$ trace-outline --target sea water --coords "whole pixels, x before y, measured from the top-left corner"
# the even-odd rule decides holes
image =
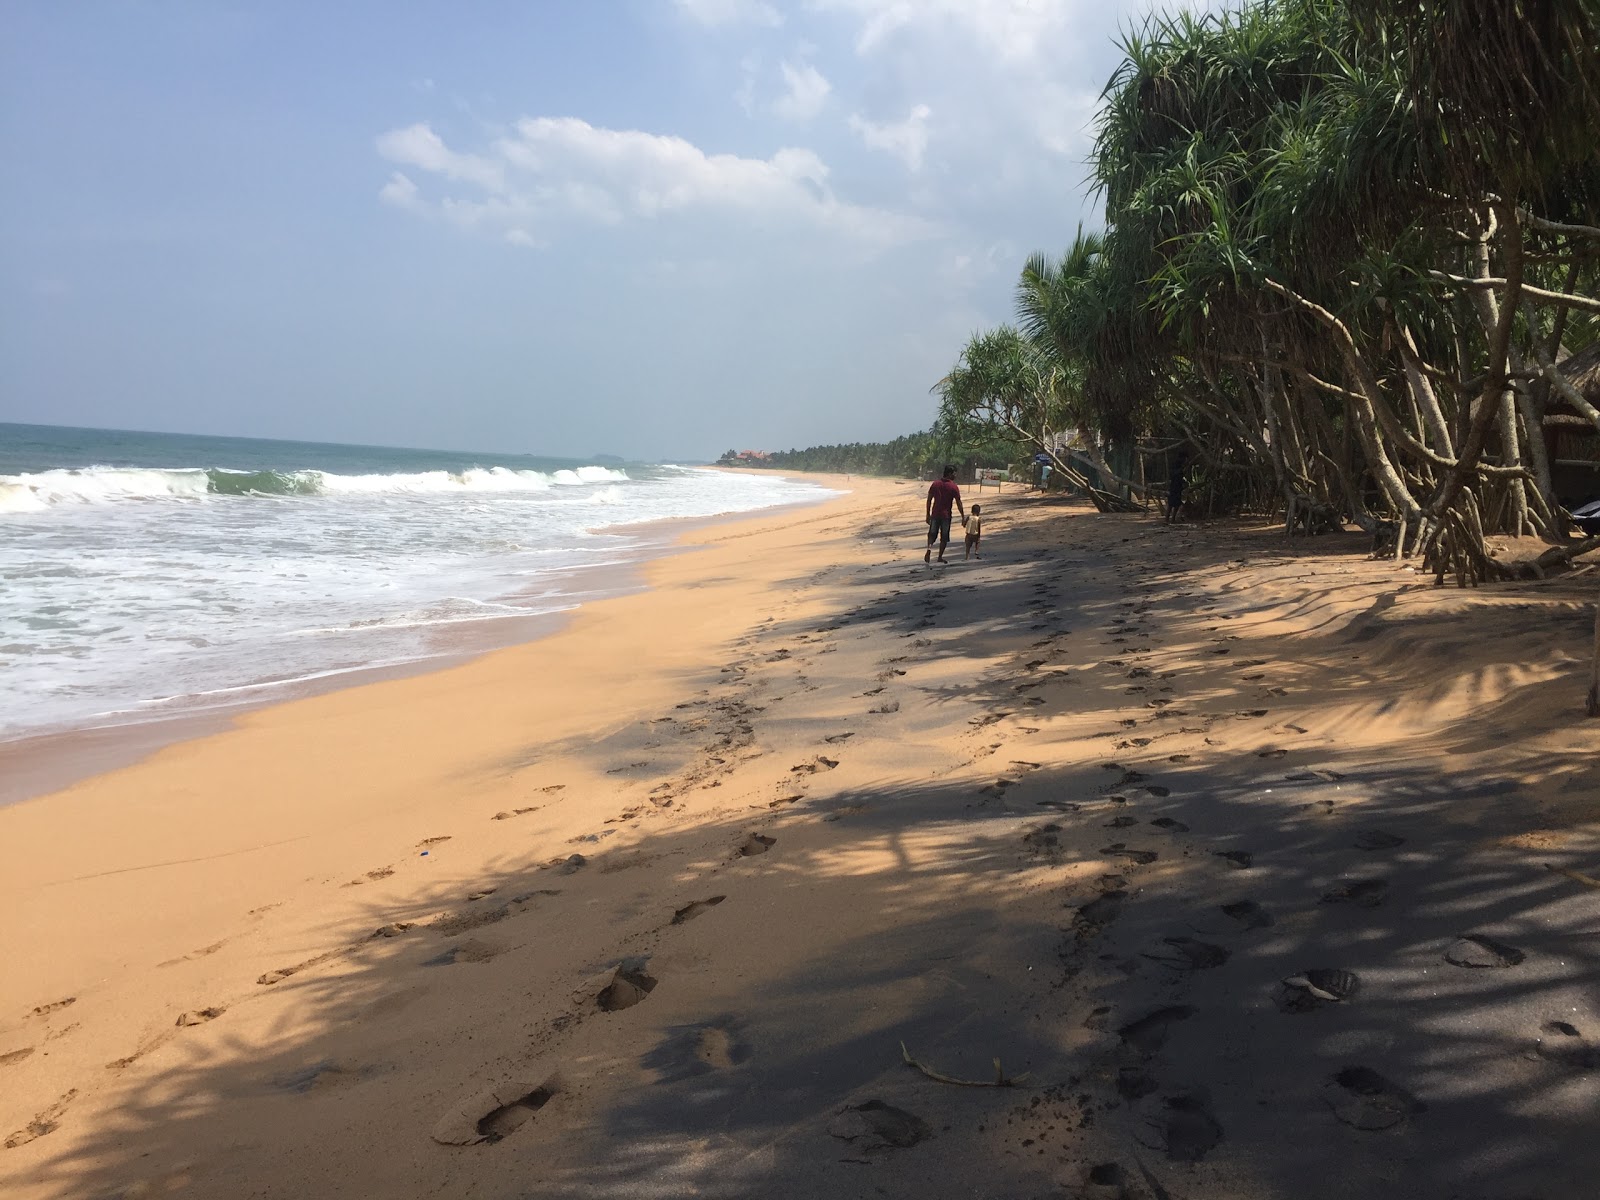
[[[0,424],[0,740],[67,728],[141,721],[221,705],[262,701],[300,682],[460,653],[462,631],[501,628],[515,641],[515,621],[572,608],[596,588],[597,569],[637,561],[662,543],[640,523],[714,516],[821,499],[833,493],[807,482],[690,467]]]

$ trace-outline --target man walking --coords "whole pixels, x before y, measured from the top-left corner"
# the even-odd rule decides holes
[[[930,562],[934,541],[938,541],[939,550],[938,562],[945,563],[945,550],[951,537],[952,507],[960,511],[964,523],[966,516],[959,489],[954,481],[956,467],[947,465],[943,470],[942,477],[931,484],[927,494],[925,515],[928,525],[928,546],[924,558],[925,563]]]

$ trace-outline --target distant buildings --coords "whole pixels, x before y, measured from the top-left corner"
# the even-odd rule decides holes
[[[728,450],[717,460],[719,465],[765,465],[773,456],[772,452],[760,450]]]

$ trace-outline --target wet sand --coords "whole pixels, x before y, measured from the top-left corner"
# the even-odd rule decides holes
[[[983,561],[923,567],[920,487],[859,479],[843,501],[697,531],[698,551],[650,564],[651,591],[588,605],[557,635],[447,670],[296,701],[0,814],[6,871],[0,1015],[0,1187],[15,1196],[612,1196],[1553,1197],[1585,1194],[1600,1167],[1590,1131],[1600,1092],[1600,892],[1548,867],[1600,876],[1600,723],[1583,720],[1594,585],[1583,578],[1462,593],[1365,557],[1359,536],[1292,541],[1247,523],[1183,526],[990,492]]]

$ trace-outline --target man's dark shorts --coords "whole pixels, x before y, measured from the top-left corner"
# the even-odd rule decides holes
[[[929,517],[929,528],[928,541],[930,545],[939,540],[948,542],[951,536],[952,518],[949,514],[942,517]]]

